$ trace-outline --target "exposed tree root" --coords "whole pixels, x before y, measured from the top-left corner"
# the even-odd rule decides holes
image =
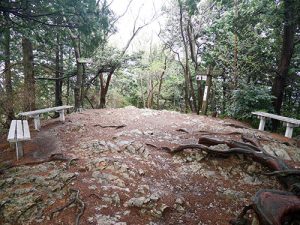
[[[185,133],[189,133],[190,132],[183,128],[179,128],[181,129],[177,129],[176,131]]]
[[[145,143],[146,145],[157,149],[159,149],[161,148],[153,144],[149,143]]]
[[[98,195],[94,193],[93,193],[89,195],[89,197],[94,196],[100,200],[102,200],[102,198]]]
[[[249,220],[245,218],[246,213],[251,209],[257,214],[260,224],[265,225],[278,225],[285,224],[285,222],[298,221],[299,225],[300,217],[300,170],[293,168],[291,168],[282,160],[269,154],[261,148],[254,142],[247,139],[243,140],[252,143],[251,144],[234,141],[227,141],[203,137],[199,139],[198,144],[181,145],[173,149],[167,148],[161,148],[173,154],[180,152],[186,149],[195,149],[221,156],[228,156],[234,154],[241,154],[249,157],[265,166],[273,172],[267,173],[267,175],[275,175],[283,186],[290,191],[264,190],[257,192],[253,201],[253,204],[244,208],[239,217],[235,220],[230,223],[236,225],[249,224]],[[212,148],[213,145],[226,144],[229,148],[229,150],[219,150]]]
[[[67,162],[66,168],[67,170],[69,169],[72,162],[80,159],[78,158],[74,158],[70,159],[65,157],[62,153],[54,153],[56,154],[51,154],[49,158],[44,160],[28,162],[20,164],[14,164],[12,163],[5,166],[4,168],[0,169],[0,174],[3,174],[6,170],[14,167],[29,166],[33,166],[48,162],[54,161],[58,161]]]
[[[228,126],[236,128],[249,129],[249,127],[242,125],[235,124],[231,123],[228,123],[224,124],[224,126]]]
[[[76,217],[75,224],[75,225],[79,225],[79,223],[80,219],[84,212],[85,208],[85,203],[80,199],[79,194],[79,190],[74,190],[72,191],[77,191],[76,196],[75,202],[80,206],[80,210]]]
[[[111,128],[120,129],[125,127],[128,126],[124,124],[120,125],[105,125],[95,124],[94,127],[98,127],[98,126],[102,128]]]
[[[33,166],[48,162],[57,161],[65,162],[69,162],[70,160],[70,159],[65,157],[62,153],[57,153],[50,155],[51,156],[47,159],[38,161],[29,162],[20,164],[16,164],[14,165],[13,163],[11,167],[28,166]],[[73,159],[76,160],[78,159]],[[72,158],[71,160],[73,160]]]
[[[20,216],[19,214],[15,221],[15,223],[19,223],[18,222],[22,215],[23,216],[28,210],[32,209],[32,208],[37,206],[36,203],[34,203],[28,207],[20,213]]]
[[[225,133],[217,132],[209,132],[206,130],[198,130],[200,131],[196,131],[202,134],[203,135],[225,135],[223,136],[230,135],[242,135],[242,133],[240,132],[229,132]]]
[[[276,171],[267,173],[264,173],[264,175],[271,176],[300,176],[300,170],[295,169],[291,169],[291,170],[280,171]]]
[[[66,166],[67,171],[70,167],[73,161],[76,161],[80,159],[78,158],[73,158],[69,160]]]
[[[83,215],[85,208],[85,203],[80,199],[79,195],[80,191],[78,190],[72,189],[68,190],[71,192],[75,192],[76,193],[74,198],[72,199],[67,203],[61,207],[60,207],[57,209],[56,209],[50,213],[50,217],[52,220],[54,213],[63,211],[66,208],[73,204],[78,204],[80,208],[79,208],[80,210],[76,217],[75,221],[75,225],[78,225],[81,217]]]
[[[3,202],[0,204],[0,210],[1,212],[1,208],[5,206],[5,204],[12,202],[10,201],[12,200],[7,200]]]
[[[244,136],[243,134],[241,137],[244,142],[247,142],[257,147],[262,148],[262,147],[258,141]]]
[[[43,163],[54,161],[60,161],[65,162],[69,161],[69,159],[64,157],[65,156],[61,153],[54,153],[56,154],[51,154],[49,158],[44,160],[38,161],[29,162],[21,164],[15,165],[15,166],[19,167],[17,166],[22,166],[37,165]]]
[[[74,203],[76,199],[74,197],[73,199],[69,201],[69,202],[62,206],[54,210],[50,213],[50,218],[52,219],[54,214],[58,212],[60,212]]]
[[[297,215],[298,213],[300,216],[300,198],[293,193],[284,191],[270,190],[261,190],[256,193],[253,202],[253,204],[244,208],[240,214],[237,219],[231,221],[231,224],[235,225],[242,224],[247,224],[244,218],[248,210],[252,209],[258,216],[260,224],[265,225],[274,225],[289,224],[293,221],[298,220]]]

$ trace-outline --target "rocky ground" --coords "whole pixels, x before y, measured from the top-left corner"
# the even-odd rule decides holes
[[[236,121],[193,115],[186,115],[175,112],[150,110],[128,107],[121,109],[88,110],[68,115],[64,124],[56,120],[44,120],[40,132],[32,131],[32,141],[25,143],[25,157],[17,162],[14,159],[14,151],[10,149],[4,136],[1,140],[0,187],[0,224],[90,224],[107,225],[146,224],[150,225],[171,224],[228,224],[229,220],[237,216],[243,206],[251,202],[251,198],[259,189],[266,188],[282,189],[275,179],[262,174],[268,171],[260,165],[240,155],[220,159],[195,150],[188,150],[174,155],[170,154],[161,147],[172,148],[182,144],[197,143],[198,138],[203,136],[225,140],[234,140],[241,141],[241,134],[260,143],[266,151],[283,159],[299,168],[300,151],[292,140],[265,132],[260,132]],[[49,160],[53,155],[67,160],[63,161]],[[227,145],[220,145],[215,148],[226,149]]]

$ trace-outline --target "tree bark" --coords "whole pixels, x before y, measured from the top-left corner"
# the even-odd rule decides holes
[[[24,105],[23,107],[24,111],[30,111],[35,110],[35,82],[34,75],[33,54],[33,50],[31,41],[27,38],[23,36],[22,41],[23,58],[24,76],[24,99],[23,101]]]
[[[142,75],[138,75],[140,76],[140,85],[141,95],[143,106],[144,109],[146,106],[144,93],[143,84],[143,79]]]
[[[160,99],[160,95],[162,87],[163,79],[167,66],[167,58],[165,55],[164,66],[163,71],[160,76],[159,79],[158,93],[157,96],[157,108],[159,111],[160,107],[159,101]]]
[[[10,123],[14,118],[14,101],[13,97],[12,78],[11,70],[10,51],[10,43],[11,39],[10,28],[6,28],[4,31],[4,47],[5,67],[5,77],[4,81],[6,97],[5,101],[6,117],[6,124],[9,128]]]
[[[202,110],[201,108],[202,114],[207,115],[208,104],[210,93],[210,91],[212,83],[212,77],[211,73],[212,71],[212,67],[211,64],[208,68],[207,75],[206,85],[205,87],[203,99],[202,106]]]
[[[195,74],[197,74],[199,69],[197,54],[197,50],[196,39],[194,31],[191,20],[191,16],[189,16],[187,26],[187,36],[189,41],[188,42],[190,47],[190,51],[191,59],[194,65]],[[189,74],[190,76],[189,75],[191,90],[191,94],[193,98],[192,102],[196,112],[198,115],[201,108],[202,103],[203,91],[201,83],[197,82],[198,102],[197,101],[193,85],[193,82],[191,74]]]
[[[112,71],[109,72],[107,76],[106,83],[104,79],[103,73],[101,73],[99,74],[100,84],[100,90],[99,94],[100,99],[99,104],[97,108],[99,108],[101,109],[106,107],[106,98],[108,91],[108,90],[112,76],[115,70],[115,68],[113,68]]]
[[[234,70],[233,83],[233,89],[236,89],[238,84],[238,39],[237,32],[237,28],[235,25],[234,42],[234,67],[233,65]],[[238,16],[238,0],[234,0],[234,13],[236,20]]]
[[[85,87],[84,86],[86,82],[86,75],[85,66],[86,65],[82,64],[82,77],[81,86],[80,95],[81,93],[80,97],[81,107],[84,108],[84,99],[86,95],[87,97],[88,91],[88,87],[85,91]]]
[[[55,55],[56,53],[55,63],[55,67],[56,69],[55,74],[55,78],[57,78],[55,81],[55,106],[61,106],[62,104],[62,84],[63,80],[61,79],[62,75],[61,73],[63,69],[62,62],[63,61],[62,57],[63,55],[61,54],[63,49],[60,43],[60,38],[58,33],[57,35],[57,39],[56,48]],[[58,117],[58,114],[57,115]]]
[[[192,103],[194,103],[195,95],[193,86],[192,81],[190,75],[189,63],[189,59],[188,48],[184,32],[183,23],[183,9],[181,0],[178,0],[179,7],[180,11],[180,32],[185,53],[185,62],[184,69],[185,87],[186,92],[185,97],[185,101],[189,103],[190,109],[191,107],[192,112],[196,112],[196,106]]]
[[[278,68],[278,73],[275,77],[272,88],[272,94],[276,97],[273,102],[273,106],[276,114],[281,115],[281,110],[283,99],[284,91],[286,83],[286,79],[288,74],[288,71],[293,53],[294,45],[294,38],[296,30],[296,4],[297,4],[296,0],[284,0],[284,21],[282,41],[282,45],[280,58]]]
[[[153,90],[154,92],[153,88],[154,90],[153,81],[151,75],[150,75],[148,79],[147,97],[147,108],[150,108],[150,110],[153,106]]]
[[[84,66],[83,64],[78,62],[78,60],[81,56],[80,43],[79,37],[77,37],[71,33],[71,38],[72,38],[75,55],[76,60],[77,72],[76,81],[74,89],[74,93],[75,107],[74,106],[75,111],[78,111],[82,106],[82,93],[81,95],[82,87],[82,83],[84,70]]]

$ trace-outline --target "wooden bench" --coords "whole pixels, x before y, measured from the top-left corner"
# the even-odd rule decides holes
[[[37,110],[34,111],[22,112],[17,115],[22,116],[24,116],[34,118],[34,122],[35,130],[40,130],[41,126],[40,119],[40,114],[51,112],[58,112],[59,114],[60,121],[64,122],[65,120],[65,116],[64,114],[67,109],[73,108],[73,106],[57,106],[59,107],[54,107]]]
[[[12,120],[11,123],[9,131],[7,140],[10,142],[11,146],[15,147],[16,148],[16,152],[17,160],[24,155],[23,150],[23,146],[22,142],[25,141],[29,140],[31,139],[30,134],[28,123],[28,121],[26,120]]]
[[[266,120],[267,118],[274,119],[285,122],[286,124],[286,128],[285,137],[287,137],[292,138],[293,128],[295,127],[299,127],[300,125],[300,120],[295,119],[286,117],[273,114],[269,113],[261,112],[252,112],[252,114],[257,115],[260,120],[259,129],[259,130],[263,131],[265,126]]]

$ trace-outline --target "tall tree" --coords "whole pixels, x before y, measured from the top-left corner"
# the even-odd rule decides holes
[[[296,31],[297,23],[299,19],[299,12],[298,14],[299,6],[299,1],[295,0],[285,0],[281,3],[283,4],[284,15],[283,24],[282,41],[280,57],[279,56],[278,70],[274,79],[272,89],[272,93],[275,97],[273,103],[274,111],[279,115],[281,114],[281,110],[283,101],[284,92],[287,80],[289,69],[294,48],[294,40]],[[276,128],[276,124],[274,128]]]
[[[186,35],[184,29],[183,19],[184,13],[183,8],[183,4],[181,0],[178,0],[179,10],[179,12],[180,32],[185,55],[184,74],[185,79],[186,83],[186,95],[185,97],[187,102],[189,102],[190,107],[193,112],[196,112],[196,108],[197,108],[196,104],[196,100],[195,93],[191,76],[190,65],[189,67],[189,62],[190,56],[189,58],[188,42],[186,39]]]
[[[22,39],[23,60],[24,74],[24,104],[23,108],[26,112],[27,111],[35,110],[35,80],[34,76],[33,51],[32,43],[28,38],[24,37]]]
[[[10,50],[11,40],[11,28],[7,25],[4,29],[4,51],[5,71],[5,77],[4,82],[5,86],[6,98],[5,102],[6,114],[6,123],[9,127],[9,125],[11,121],[14,117],[14,107],[13,90],[12,84],[11,63],[11,54]],[[5,13],[5,17],[7,24],[9,19],[7,13]]]
[[[63,74],[63,51],[59,33],[58,35],[57,33],[56,41],[55,56],[55,79],[56,77],[55,84],[55,106],[60,106],[63,104],[62,99],[62,88],[63,80],[61,79]]]

